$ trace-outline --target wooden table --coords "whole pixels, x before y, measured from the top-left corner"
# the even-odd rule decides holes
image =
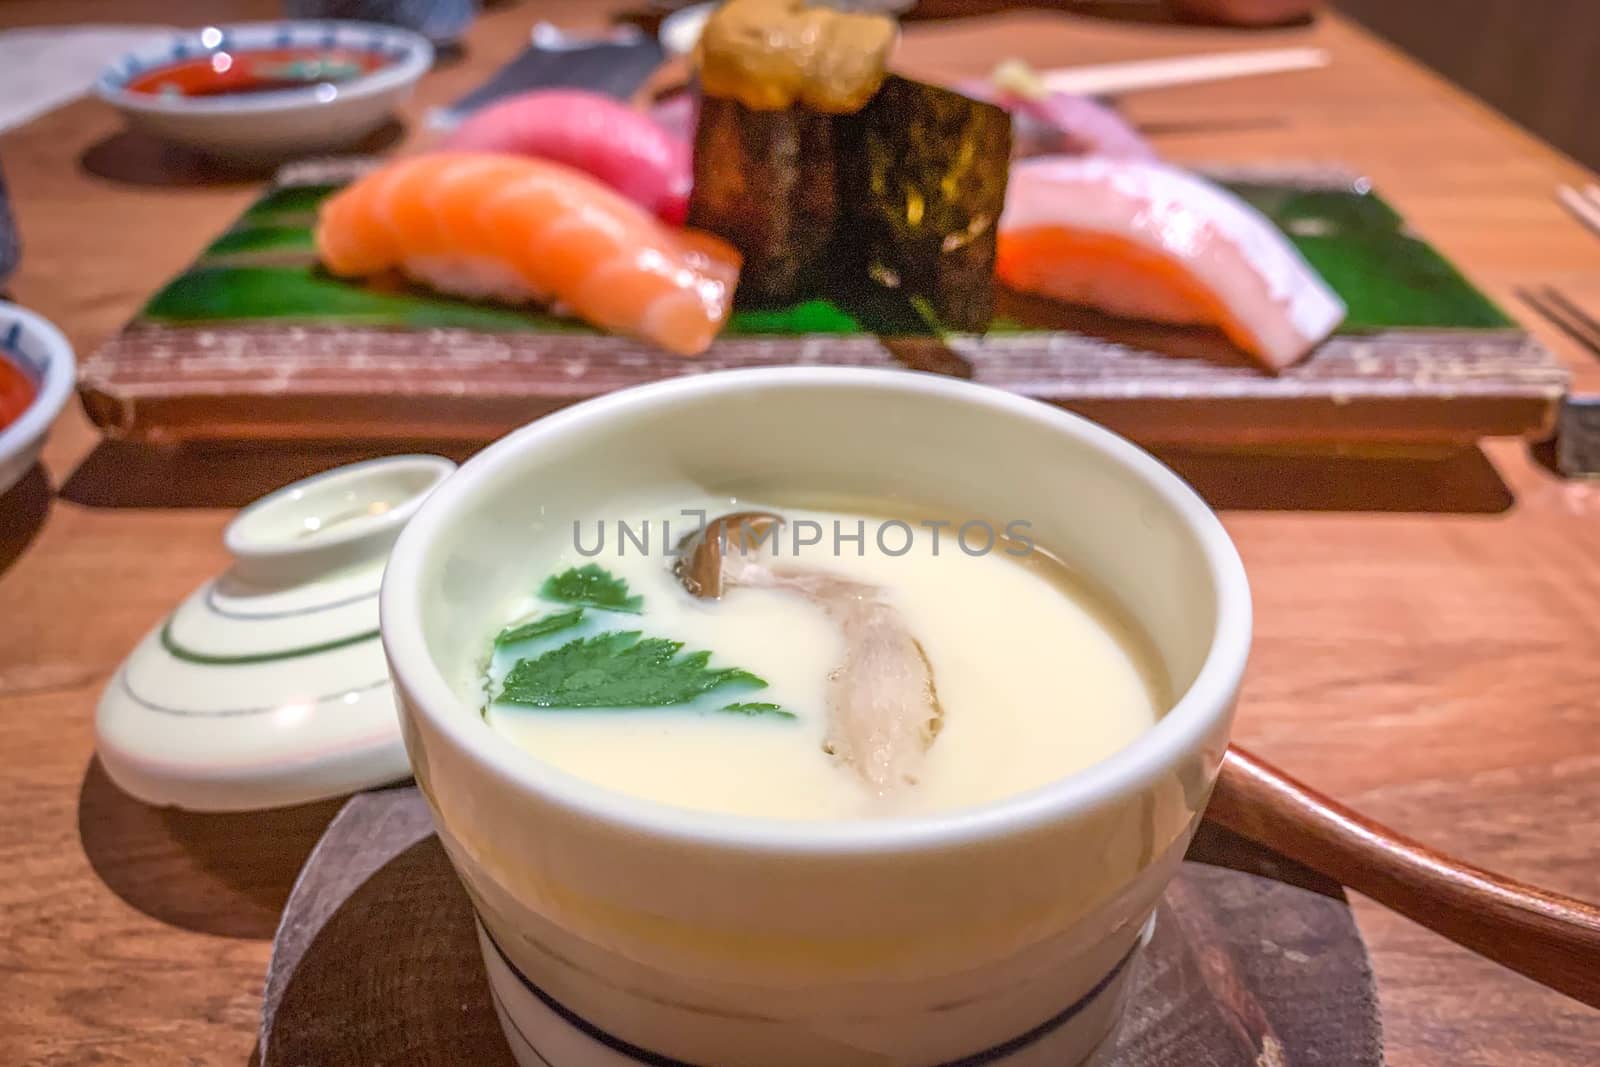
[[[1255,582],[1258,637],[1238,726],[1240,739],[1281,766],[1441,847],[1569,893],[1600,899],[1593,816],[1600,807],[1600,632],[1600,488],[1557,481],[1512,441],[1476,453],[1427,459],[1171,456],[1223,513]],[[63,416],[38,470],[0,503],[0,1064],[241,1064],[249,1060],[273,923],[297,868],[336,804],[256,816],[205,817],[152,811],[118,793],[93,761],[91,723],[98,692],[119,660],[180,596],[225,564],[218,535],[232,508],[280,482],[348,457],[331,451],[175,453],[102,445],[75,408]],[[908,68],[977,74],[1006,54],[1054,65],[1258,45],[1322,44],[1336,57],[1327,71],[1142,95],[1127,107],[1169,156],[1186,160],[1321,159],[1364,167],[1415,225],[1517,315],[1513,285],[1548,281],[1600,309],[1600,245],[1554,205],[1554,185],[1587,177],[1578,167],[1335,16],[1308,27],[1255,35],[1051,13],[1028,13],[914,26],[904,44]],[[110,110],[86,100],[0,138],[26,249],[14,296],[59,323],[82,352],[102,341],[255,195],[252,184],[198,184],[183,162],[124,135]],[[1592,1064],[1600,1047],[1600,1017],[1358,900],[1382,995],[1389,1052],[1394,1065]],[[603,5],[568,0],[498,7],[474,28],[464,59],[429,76],[414,110],[455,97],[516,50],[535,16],[594,24]],[[10,0],[0,16],[7,25],[111,16],[85,0]],[[154,10],[165,20],[217,18],[217,4],[118,4],[118,21]],[[1541,322],[1528,322],[1591,385],[1597,365]],[[270,17],[275,3],[227,4],[238,17]]]

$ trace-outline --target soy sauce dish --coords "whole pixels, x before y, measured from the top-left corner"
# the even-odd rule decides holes
[[[70,397],[77,377],[73,349],[63,334],[53,324],[34,313],[10,303],[0,301],[0,494],[14,486],[36,462],[49,430]]]
[[[613,394],[540,419],[480,453],[434,491],[398,539],[383,582],[380,619],[410,761],[446,849],[472,901],[496,1007],[518,1063],[559,1067],[630,1063],[770,1067],[1084,1064],[1110,1045],[1134,960],[1206,803],[1226,746],[1252,628],[1249,591],[1240,559],[1215,515],[1172,472],[1125,440],[1078,417],[995,389],[912,372],[813,367],[706,373]],[[658,514],[662,501],[693,500],[729,513],[757,506],[798,530],[801,514],[852,513],[939,521],[1008,523],[1008,548],[1025,536],[1078,591],[1043,614],[996,612],[981,640],[969,621],[934,616],[994,610],[971,580],[1023,583],[1011,562],[965,558],[976,538],[945,542],[953,597],[942,601],[940,560],[911,552],[914,570],[862,565],[853,541],[799,561],[743,563],[712,600],[670,575],[687,530],[655,531],[648,568],[614,540],[595,550],[596,524]],[[973,684],[1030,636],[1020,630],[1098,598],[1140,638],[1162,680],[1158,714],[1087,763],[1063,759],[1056,777],[999,760],[949,761],[957,744],[1004,745],[986,716],[1040,728],[1039,699],[1066,715],[1111,714],[1088,670],[1072,681],[1095,627],[1049,624],[1040,687]],[[841,679],[894,649],[916,648],[913,667],[885,671],[887,689],[929,670],[911,689],[938,707],[935,729],[905,734],[927,750],[915,773],[887,782],[852,769],[839,717],[873,705],[841,697]],[[775,772],[747,779],[766,793],[803,781],[841,793],[820,810],[715,789],[718,777],[770,758]],[[951,768],[938,803],[904,802]],[[796,663],[822,664],[846,662],[825,680],[797,677]],[[972,790],[962,774],[1012,779]]]
[[[262,161],[346,147],[385,123],[431,65],[434,49],[424,36],[402,29],[367,23],[307,20],[213,26],[177,34],[165,43],[121,57],[102,73],[95,86],[99,96],[122,112],[132,127],[220,158],[243,161]]]

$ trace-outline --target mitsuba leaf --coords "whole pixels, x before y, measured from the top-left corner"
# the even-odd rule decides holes
[[[710,651],[681,653],[683,643],[659,638],[642,638],[639,631],[612,631],[574,640],[536,657],[519,660],[507,675],[498,699],[503,702],[548,708],[641,708],[684,704],[720,686],[735,684],[764,689],[766,681],[739,668],[709,668]]]
[[[547,614],[509,625],[496,636],[494,644],[498,647],[523,641],[561,631],[577,625],[582,621],[584,609],[580,607]]]
[[[546,600],[567,604],[592,607],[610,611],[637,614],[642,610],[642,597],[630,594],[627,581],[615,576],[599,565],[591,563],[547,578],[540,590],[540,597]]]
[[[778,718],[793,719],[798,718],[795,714],[783,708],[778,704],[767,702],[739,702],[728,704],[722,707],[719,711],[749,716],[769,716]]]

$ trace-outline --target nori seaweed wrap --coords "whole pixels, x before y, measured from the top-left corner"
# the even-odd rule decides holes
[[[816,287],[836,233],[839,210],[835,136],[838,117],[797,105],[777,110],[756,110],[734,100],[708,95],[702,98],[694,152],[694,183],[687,224],[719,235],[737,247],[744,258],[738,291],[741,302],[782,302],[795,298]]]
[[[897,30],[889,17],[840,12],[802,0],[729,0],[713,10],[697,46],[697,64],[704,88],[694,150],[694,182],[687,222],[732,242],[744,259],[738,291],[742,302],[785,303],[825,287],[832,293],[880,286],[911,306],[922,320],[940,330],[985,331],[993,315],[996,228],[1004,200],[1011,148],[1011,119],[1004,109],[940,88],[885,73]]]
[[[861,112],[838,119],[841,227],[853,264],[875,283],[901,292],[941,329],[982,333],[993,318],[996,229],[1004,203],[1011,151],[1011,118],[1004,109],[942,88],[891,75]]]

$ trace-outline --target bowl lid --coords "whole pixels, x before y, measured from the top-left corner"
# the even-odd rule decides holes
[[[384,654],[378,638],[378,596],[385,565],[395,538],[431,490],[456,468],[442,457],[411,454],[341,467],[283,487],[239,512],[223,535],[234,561],[227,571],[197,589],[143,639],[113,676],[100,700],[96,719],[97,751],[110,777],[127,792],[148,803],[202,811],[242,811],[304,803],[404,779],[410,775]]]

